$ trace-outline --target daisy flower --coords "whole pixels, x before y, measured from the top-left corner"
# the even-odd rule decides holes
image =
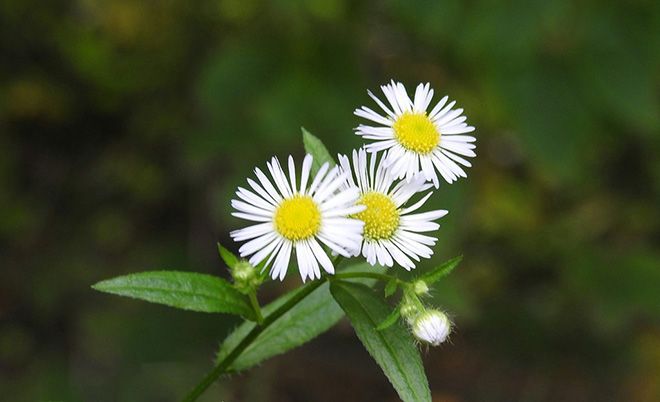
[[[294,161],[292,157],[288,158],[288,178],[285,174],[278,159],[274,156],[267,165],[272,180],[257,167],[255,171],[257,181],[247,178],[251,190],[239,187],[236,193],[238,198],[230,202],[235,211],[231,215],[256,223],[250,226],[231,232],[231,237],[238,242],[248,241],[239,248],[240,257],[249,257],[249,261],[254,267],[265,260],[264,270],[272,263],[271,276],[283,280],[287,271],[292,252],[295,251],[298,267],[302,280],[320,278],[320,266],[328,273],[334,273],[334,265],[324,250],[321,243],[336,253],[348,257],[352,256],[347,250],[352,250],[361,243],[363,223],[348,216],[361,212],[366,207],[354,204],[359,196],[359,189],[345,186],[345,174],[339,174],[338,166],[330,170],[328,163],[323,165],[308,186],[312,163],[312,155],[306,155],[303,161],[300,182],[298,186]]]
[[[403,84],[392,81],[389,85],[380,86],[389,104],[389,108],[369,90],[369,95],[387,115],[382,115],[365,106],[355,110],[354,114],[378,124],[378,126],[360,124],[356,129],[356,134],[366,139],[376,140],[365,147],[368,152],[375,152],[389,150],[385,163],[395,177],[410,181],[417,172],[423,172],[424,177],[438,188],[439,180],[436,171],[450,184],[460,177],[467,177],[463,167],[470,167],[471,163],[463,157],[475,157],[475,137],[463,134],[474,131],[474,127],[467,125],[462,108],[454,109],[455,101],[448,102],[448,96],[443,97],[430,112],[426,112],[434,93],[429,84],[418,84],[413,99],[409,97]]]
[[[403,207],[414,195],[431,187],[422,175],[415,175],[410,182],[396,180],[385,167],[387,153],[381,157],[377,167],[377,154],[371,154],[369,164],[367,160],[367,153],[363,148],[352,153],[352,166],[347,156],[339,155],[341,171],[348,173],[344,189],[359,187],[360,197],[356,203],[366,206],[366,209],[352,216],[364,222],[363,243],[353,250],[354,255],[362,254],[371,265],[378,264],[391,267],[395,261],[407,270],[415,269],[414,261],[420,261],[420,257],[430,258],[433,252],[429,246],[435,245],[437,239],[420,233],[434,231],[439,228],[439,223],[432,222],[447,214],[447,210],[438,210],[422,213],[412,213],[421,207],[432,193],[430,192],[417,202],[409,207]]]

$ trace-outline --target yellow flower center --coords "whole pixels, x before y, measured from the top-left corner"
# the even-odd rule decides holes
[[[274,220],[276,230],[284,237],[292,241],[302,240],[317,234],[321,225],[321,214],[317,205],[310,196],[295,195],[294,197],[284,200],[275,211]]]
[[[440,140],[440,133],[431,120],[427,117],[426,113],[415,113],[405,112],[397,119],[393,125],[396,138],[403,147],[409,150],[422,154],[427,154],[436,148]]]
[[[363,235],[366,239],[373,240],[388,239],[392,237],[399,225],[399,212],[391,198],[381,193],[375,192],[367,192],[356,202],[366,206],[365,210],[354,215],[354,218],[360,219],[365,223]]]

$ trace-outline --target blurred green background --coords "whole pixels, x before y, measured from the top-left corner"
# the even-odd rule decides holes
[[[8,0],[0,3],[0,391],[6,401],[177,401],[209,368],[218,343],[237,322],[227,316],[194,314],[96,293],[88,287],[100,279],[148,269],[180,269],[228,275],[214,248],[217,240],[236,250],[227,233],[242,224],[229,216],[232,191],[271,156],[303,155],[299,126],[304,125],[336,152],[346,153],[361,143],[351,130],[360,122],[351,113],[358,105],[373,105],[365,92],[394,78],[412,86],[429,80],[438,98],[446,93],[457,100],[476,129],[478,155],[467,179],[439,189],[430,207],[447,208],[434,263],[464,253],[464,264],[435,290],[435,302],[452,315],[457,327],[451,343],[423,352],[435,401],[658,401],[660,392],[660,2],[654,0],[606,1],[457,1],[240,0],[162,1],[96,0],[61,1]],[[397,401],[396,395],[345,322],[306,346],[213,387],[204,401]],[[263,300],[284,292],[282,284],[269,284]],[[299,287],[299,277],[291,274],[284,287]]]

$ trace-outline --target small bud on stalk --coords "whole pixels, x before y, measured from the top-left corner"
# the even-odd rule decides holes
[[[405,300],[400,307],[400,314],[402,318],[404,318],[411,326],[415,321],[416,319],[422,312],[417,304],[409,300]]]
[[[247,260],[241,260],[231,269],[231,273],[234,280],[235,286],[239,291],[246,294],[255,290],[261,284],[261,279],[255,267],[253,267]]]
[[[421,280],[418,280],[413,283],[413,291],[418,295],[424,295],[428,293],[429,292],[429,288],[425,281]]]

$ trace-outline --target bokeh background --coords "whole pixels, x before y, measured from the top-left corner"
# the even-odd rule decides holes
[[[6,401],[176,401],[209,369],[219,342],[237,322],[229,316],[194,314],[93,292],[88,286],[101,279],[148,269],[177,269],[228,275],[214,248],[217,240],[236,250],[227,233],[241,223],[229,216],[232,191],[271,156],[302,155],[300,125],[321,137],[332,151],[346,153],[361,143],[351,130],[359,123],[352,109],[371,102],[365,92],[395,77],[410,86],[429,81],[439,95],[448,94],[464,107],[478,138],[478,155],[467,179],[439,189],[430,207],[448,208],[433,263],[464,253],[462,266],[435,290],[434,303],[451,314],[457,326],[450,343],[423,353],[435,401],[658,401],[660,392],[660,2],[652,0],[608,1],[493,1],[203,0],[199,1],[61,0],[9,0],[0,2],[0,389]],[[213,386],[203,401],[397,401],[396,395],[345,322],[304,347]],[[293,274],[286,283],[265,286],[264,301],[300,284]]]

